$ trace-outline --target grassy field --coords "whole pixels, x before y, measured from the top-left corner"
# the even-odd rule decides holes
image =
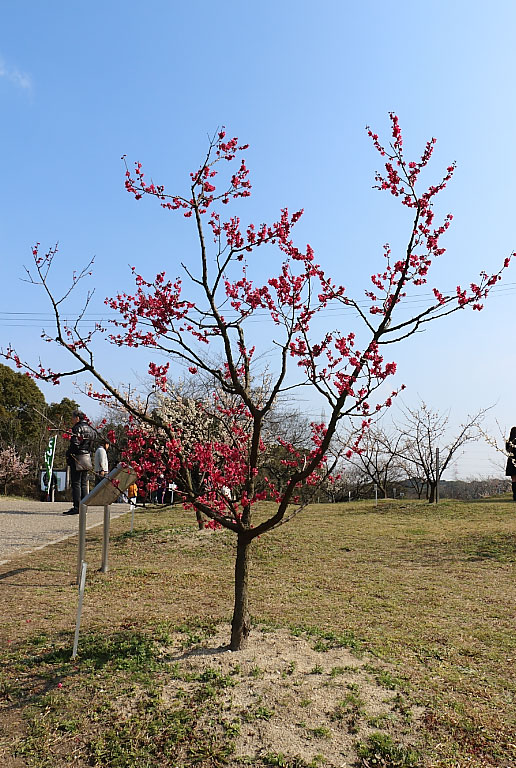
[[[325,690],[333,696],[339,674],[339,699],[322,725],[283,717],[282,728],[301,729],[314,746],[310,759],[286,751],[242,753],[242,737],[271,722],[280,705],[261,697],[253,708],[230,709],[227,692],[262,677],[264,672],[234,660],[216,668],[192,666],[189,650],[209,649],[232,613],[234,540],[229,532],[197,532],[191,516],[180,508],[137,510],[134,534],[128,534],[128,515],[113,521],[109,574],[99,574],[102,528],[87,532],[88,574],[78,659],[70,661],[77,601],[75,584],[76,540],[65,541],[0,567],[1,640],[0,705],[0,761],[5,768],[80,766],[106,766],[116,768],[167,766],[345,766],[516,767],[516,506],[506,499],[476,502],[442,501],[438,507],[407,501],[312,506],[290,524],[256,541],[251,574],[251,609],[259,638],[274,634],[276,647],[296,641],[299,654],[320,654],[305,669],[292,658],[277,672],[282,692],[308,708],[310,700],[302,692],[310,680],[314,697]],[[373,717],[365,702],[366,676],[385,693],[389,711]],[[332,749],[340,730],[350,737],[354,754],[337,761]],[[334,662],[339,649],[361,661],[360,680],[355,669]],[[322,684],[315,692],[315,675]]]

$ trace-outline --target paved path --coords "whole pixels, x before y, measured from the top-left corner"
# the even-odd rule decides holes
[[[43,502],[26,499],[22,500],[0,497],[0,565],[19,555],[28,553],[52,543],[78,534],[78,516],[63,516],[62,512],[70,508],[70,502]],[[103,523],[103,507],[90,507],[87,516],[87,527],[90,528]],[[115,504],[111,508],[111,518],[113,519],[129,509],[129,505]]]

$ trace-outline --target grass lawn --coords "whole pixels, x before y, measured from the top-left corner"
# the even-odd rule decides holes
[[[272,704],[263,687],[253,707],[230,708],[228,694],[246,674],[249,685],[265,673],[236,660],[216,668],[194,666],[189,649],[208,649],[232,615],[234,537],[228,531],[197,532],[192,515],[179,508],[137,510],[133,535],[128,533],[129,515],[113,521],[109,574],[100,574],[102,528],[87,531],[88,572],[78,659],[70,661],[77,603],[75,538],[0,566],[0,763],[4,768],[86,766],[117,768],[167,766],[341,766],[516,767],[516,506],[505,498],[474,502],[443,501],[436,507],[421,502],[387,501],[311,506],[291,523],[256,541],[251,572],[251,611],[257,624],[256,637],[277,633],[275,648],[296,641],[299,654],[319,653],[320,660],[304,668],[291,658],[277,674],[277,691],[309,709],[310,700],[304,692],[309,680],[313,697],[335,693],[335,678],[341,674],[338,705],[327,706],[327,723],[283,719],[283,728],[300,729],[314,747],[309,758],[287,750],[242,752],[242,738],[265,728],[280,704]],[[373,716],[364,697],[371,689],[366,676],[389,698],[389,713]],[[354,753],[336,760],[335,743],[340,730],[350,737]],[[338,649],[361,660],[360,681],[351,667],[335,665]],[[313,687],[316,672],[322,685]]]

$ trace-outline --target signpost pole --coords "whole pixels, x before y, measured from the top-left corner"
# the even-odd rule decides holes
[[[85,582],[87,566],[86,562],[81,562],[81,572],[79,582],[79,598],[76,622],[76,627],[72,655],[72,659],[76,659],[78,645],[80,624],[83,604],[85,586]]]
[[[81,503],[79,509],[79,537],[78,548],[77,571],[77,584],[80,584],[82,562],[84,561],[85,553],[86,527],[86,522],[87,506],[83,503]]]
[[[86,524],[86,514],[88,506],[104,506],[104,513],[103,547],[101,571],[108,572],[108,558],[110,515],[110,505],[136,480],[136,473],[132,468],[119,464],[81,501],[79,513],[79,534],[77,564],[77,584],[80,580],[81,565],[85,558]]]
[[[106,505],[104,508],[103,531],[102,561],[101,568],[101,573],[108,573],[108,561],[109,541],[110,519],[110,506]]]

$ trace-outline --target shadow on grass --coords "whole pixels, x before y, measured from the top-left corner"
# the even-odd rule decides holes
[[[0,574],[0,580],[3,580],[22,573],[33,570],[37,570],[27,567],[22,567],[24,568],[19,568],[8,571],[4,573]]]
[[[81,765],[119,766],[198,765],[202,756],[204,765],[222,767],[233,750],[232,740],[224,733],[218,734],[200,727],[200,720],[211,710],[216,689],[226,681],[211,669],[205,676],[200,676],[194,693],[185,699],[178,697],[171,706],[164,707],[159,696],[161,671],[170,663],[164,659],[162,644],[168,640],[165,627],[154,627],[149,633],[133,630],[119,630],[108,635],[97,632],[86,633],[81,637],[79,658],[71,660],[72,632],[49,636],[41,632],[9,653],[9,668],[0,678],[0,696],[6,704],[3,709],[16,731],[11,748],[11,756],[27,758],[30,765],[47,766],[69,766],[70,739],[74,733],[73,752],[75,757],[79,754]],[[113,704],[119,701],[125,702],[122,710]],[[34,646],[42,651],[36,655]]]
[[[156,666],[156,640],[145,633],[132,631],[120,631],[109,635],[97,632],[80,635],[78,657],[75,663],[79,672],[81,668],[99,669],[109,664],[115,669],[144,669],[148,671]],[[34,659],[31,663],[55,665],[68,664],[71,660],[73,634],[69,632],[62,636],[62,645]],[[65,645],[64,638],[68,641]]]
[[[215,631],[216,623],[198,619],[175,627],[155,626],[146,632],[135,629],[121,629],[110,634],[102,631],[93,631],[80,633],[77,659],[71,660],[74,635],[72,631],[62,632],[52,636],[43,632],[30,638],[17,649],[12,648],[11,658],[30,675],[31,671],[47,673],[53,671],[56,676],[78,672],[96,670],[109,666],[111,670],[128,670],[134,672],[153,672],[162,667],[164,661],[161,646],[170,642],[170,631],[180,633],[184,639],[183,648],[192,648],[201,643]],[[40,653],[35,653],[36,648],[41,648]]]
[[[48,511],[39,512],[35,510],[0,510],[0,515],[33,516],[43,516],[50,517],[48,516],[59,517],[63,514],[60,510],[56,512],[49,509]]]
[[[515,503],[507,494],[506,496],[488,497],[467,500],[467,504],[513,504]],[[515,507],[515,513],[516,511],[516,505]]]
[[[503,563],[509,563],[516,562],[516,536],[509,534],[497,534],[490,536],[475,537],[466,548],[466,559],[470,561],[493,560]]]
[[[63,573],[62,569],[49,567],[38,568],[32,567],[22,567],[13,569],[0,574],[0,581],[6,581],[1,587],[22,587],[51,588],[62,587],[63,583],[43,583],[39,582],[32,584],[23,581],[17,582],[8,581],[12,578],[28,572],[35,573]]]
[[[510,534],[497,534],[490,536],[478,536],[468,535],[451,542],[436,542],[430,543],[421,541],[416,549],[412,544],[410,555],[406,561],[411,567],[418,566],[427,568],[441,565],[465,562],[473,562],[490,561],[504,564],[516,562],[516,537]]]
[[[68,686],[73,680],[88,679],[104,668],[109,669],[109,674],[121,672],[136,680],[157,672],[163,665],[158,646],[158,638],[141,631],[117,631],[110,635],[99,632],[84,633],[79,640],[79,655],[72,660],[74,632],[63,632],[56,636],[44,633],[33,636],[17,648],[11,648],[0,679],[0,698],[4,700],[3,707],[4,711],[22,709],[31,704],[37,706],[49,695],[61,688],[65,679]]]

